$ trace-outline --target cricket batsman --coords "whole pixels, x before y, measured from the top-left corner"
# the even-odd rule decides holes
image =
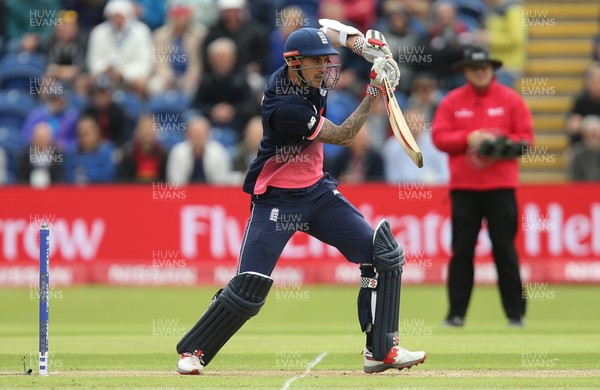
[[[397,87],[400,73],[382,34],[372,29],[363,34],[356,29],[332,20],[320,19],[321,29],[302,28],[292,33],[285,42],[283,55],[286,64],[271,75],[266,84],[262,104],[263,136],[256,159],[251,164],[242,188],[251,196],[251,213],[245,232],[239,258],[237,273],[225,287],[217,292],[206,311],[176,346],[180,357],[176,370],[181,374],[201,374],[223,346],[250,318],[258,314],[265,301],[273,282],[270,276],[286,244],[297,231],[302,231],[336,248],[351,262],[358,264],[361,272],[361,284],[358,297],[358,315],[361,328],[366,335],[363,370],[368,373],[380,372],[392,368],[401,370],[424,362],[427,356],[424,351],[411,352],[399,346],[399,308],[401,277],[404,260],[403,250],[395,240],[388,222],[384,219],[373,229],[359,212],[337,189],[337,182],[323,171],[323,143],[348,146],[353,141],[382,92],[382,79],[387,78],[393,87]],[[331,57],[339,54],[333,46],[344,46],[373,63],[365,97],[355,111],[339,126],[326,119],[326,103],[328,90],[334,87],[339,77],[339,64],[332,64]],[[282,221],[288,220],[294,215],[293,228],[281,229]]]

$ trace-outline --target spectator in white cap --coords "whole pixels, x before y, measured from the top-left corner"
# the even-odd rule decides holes
[[[91,74],[97,76],[104,73],[110,77],[114,83],[133,90],[144,97],[146,82],[152,71],[152,36],[148,27],[136,19],[134,6],[129,0],[112,0],[105,6],[104,15],[107,20],[94,28],[90,34],[87,62]]]

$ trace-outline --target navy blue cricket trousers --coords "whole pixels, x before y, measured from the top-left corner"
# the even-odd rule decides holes
[[[337,182],[326,174],[319,182],[305,189],[285,189],[271,188],[265,195],[253,196],[251,214],[246,229],[239,258],[238,273],[252,271],[267,275],[271,274],[286,244],[295,232],[302,231],[336,248],[352,263],[372,263],[373,236],[374,231],[359,212],[336,188]]]

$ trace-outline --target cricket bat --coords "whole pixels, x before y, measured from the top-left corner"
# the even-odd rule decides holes
[[[398,104],[392,89],[387,78],[384,78],[382,85],[384,90],[383,92],[386,110],[393,133],[398,141],[418,168],[423,168],[423,156],[416,142],[413,137],[411,132]]]

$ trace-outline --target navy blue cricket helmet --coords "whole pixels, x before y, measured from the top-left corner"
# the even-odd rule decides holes
[[[333,47],[333,46],[324,32],[315,28],[302,28],[293,32],[287,39],[284,46],[284,58],[295,56],[305,57],[312,56],[339,55],[339,54]]]
[[[302,80],[310,86],[310,80],[306,80],[302,74],[302,70],[309,69],[312,67],[302,67],[300,58],[309,57],[339,55],[325,33],[318,29],[309,27],[299,29],[291,33],[284,45],[284,51],[283,56],[287,65],[297,72]],[[339,77],[339,64],[334,64],[330,63],[326,67],[326,71],[327,75],[321,88],[329,89],[334,87]]]

